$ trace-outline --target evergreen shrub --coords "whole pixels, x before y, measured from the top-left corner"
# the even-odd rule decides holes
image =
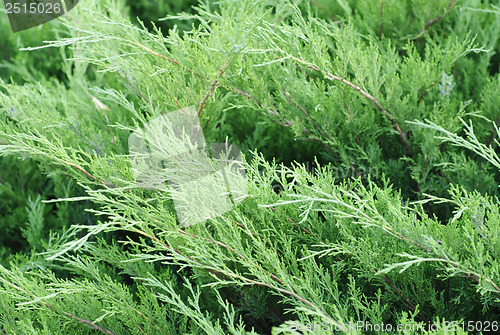
[[[500,316],[500,221],[499,205],[500,77],[499,70],[500,2],[469,0],[425,0],[205,1],[193,7],[180,2],[163,2],[158,8],[186,11],[163,18],[150,3],[88,0],[54,23],[30,30],[44,33],[44,42],[27,45],[6,34],[7,55],[0,85],[0,163],[10,167],[0,181],[2,220],[1,254],[8,258],[0,265],[0,327],[5,334],[265,334],[396,333],[399,324],[405,334],[436,333],[497,333]],[[230,211],[202,223],[181,227],[176,216],[172,184],[160,189],[140,188],[129,154],[129,135],[160,116],[194,106],[207,143],[233,143],[241,148],[246,175],[245,200]],[[55,72],[31,62],[48,56]]]

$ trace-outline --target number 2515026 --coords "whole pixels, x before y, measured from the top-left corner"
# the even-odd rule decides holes
[[[9,14],[58,14],[62,13],[62,8],[61,3],[29,3],[31,4],[23,3],[12,3],[6,2],[6,12]]]

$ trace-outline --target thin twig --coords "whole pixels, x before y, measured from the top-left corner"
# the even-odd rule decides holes
[[[246,258],[231,247],[219,241],[203,237],[188,233],[180,229],[177,229],[179,232],[185,235],[190,236],[197,239],[202,239],[213,244],[216,244],[228,250],[237,255],[244,261],[248,261]],[[283,285],[283,281],[280,279],[275,275],[265,270],[263,270],[266,274],[270,275],[270,277],[278,282]],[[255,262],[250,261],[257,268],[258,266]]]
[[[444,12],[436,17],[426,21],[424,28],[417,36],[411,39],[413,41],[418,39],[432,26],[442,20],[446,13],[453,8],[454,4],[459,0],[451,0]]]
[[[165,56],[157,52],[156,52],[149,48],[137,42],[133,42],[133,44],[137,46],[154,55],[164,59],[181,67],[191,73],[192,73],[198,77],[201,77],[201,75],[184,66],[181,64],[176,60]]]
[[[213,81],[205,95],[199,105],[199,107],[197,113],[198,118],[201,114],[209,97],[212,95],[216,88],[216,87],[220,85],[220,83],[218,79],[220,79],[224,73],[226,69],[229,64],[229,60],[226,60],[219,72],[218,78]]]
[[[238,89],[234,88],[233,87],[233,91],[238,94],[246,97],[251,100],[255,101],[259,107],[265,110],[270,114],[276,115],[277,117],[281,117],[280,113],[273,107],[273,111],[267,108],[259,101],[255,98],[249,94]],[[284,127],[289,127],[293,124],[292,123],[291,121],[285,119],[285,123],[284,124],[272,118],[271,119],[272,121]]]
[[[104,185],[111,187],[117,187],[112,183],[106,182],[98,179],[89,173],[83,168],[79,166],[76,164],[64,161],[65,160],[60,161],[65,164],[69,165],[77,169],[83,173],[88,177],[93,180],[98,182]]]
[[[381,0],[380,13],[380,20],[378,30],[378,36],[380,40],[381,38],[382,26],[383,12],[384,4],[384,0]]]
[[[442,77],[440,75],[437,79],[432,82],[430,86],[421,93],[417,102],[417,104],[421,104],[420,103],[426,95],[427,95],[431,88],[435,86],[439,81]]]
[[[210,273],[214,273],[216,276],[221,277],[221,276],[228,277],[236,278],[241,280],[252,284],[267,287],[276,290],[285,294],[290,295],[314,309],[318,310],[318,307],[314,306],[311,302],[292,291],[287,290],[264,282],[259,282],[249,279],[245,277],[230,273],[226,273],[219,270],[213,269],[203,264],[199,261],[190,257],[175,249],[169,246],[162,242],[155,236],[142,231],[136,228],[130,229],[137,232],[140,234],[148,237],[160,244],[182,256],[185,257],[207,269]],[[325,312],[321,310],[319,311],[326,317],[333,321],[336,324],[338,324],[336,320]]]
[[[113,331],[106,329],[105,329],[90,321],[86,319],[81,318],[74,315],[66,312],[61,313],[68,317],[72,318],[82,323],[84,323],[89,325],[94,329],[102,332],[103,333],[110,335],[116,335]],[[8,285],[20,291],[29,296],[33,299],[37,300],[42,304],[48,308],[57,312],[56,308],[47,303],[42,300],[38,300],[40,299],[34,294],[28,292],[22,288],[14,284],[7,281],[8,280],[2,279],[3,283]]]
[[[278,287],[269,284],[264,282],[260,282],[249,279],[242,276],[234,275],[236,274],[227,273],[228,276],[242,280],[251,284],[256,285],[267,287],[271,289],[276,290],[282,293],[293,296],[295,298],[312,308],[316,310],[318,310],[326,317],[332,321],[336,325],[340,326],[340,324],[332,317],[324,311],[313,305],[313,303],[295,293],[295,292],[291,291]]]
[[[409,306],[412,310],[414,313],[416,310],[416,306],[405,296],[401,293],[401,292],[395,285],[392,281],[385,276],[383,276],[382,279],[392,288],[394,292],[404,300]],[[422,311],[418,311],[421,316],[423,321],[427,323],[429,322],[427,318],[423,313]]]
[[[305,109],[300,105],[296,102],[295,103],[295,104],[306,116],[315,128],[320,132],[321,136],[325,137],[324,136],[324,134],[320,127],[316,125],[316,124]],[[291,103],[290,95],[285,91],[283,87],[281,87],[281,89],[289,104],[292,106],[292,101]]]
[[[468,272],[466,277],[471,279],[477,283],[480,283],[480,278],[488,283],[494,287],[496,291],[500,294],[500,287],[494,283],[491,279],[485,277],[475,272],[469,268],[462,268],[462,271],[465,270]],[[403,240],[410,240],[407,238],[398,232],[387,226],[384,226],[383,229],[391,232],[395,236]],[[415,245],[421,249],[429,253],[434,254],[433,251],[427,248],[421,244],[411,239],[411,243]],[[448,261],[447,264],[449,264],[455,268],[459,268],[459,263],[456,264],[452,262]],[[440,255],[434,255],[438,258],[447,261],[447,259]]]
[[[350,82],[345,79],[328,72],[326,72],[327,77],[334,80],[341,82],[346,85],[354,89],[366,98],[370,100],[376,107],[381,113],[388,117],[391,122],[398,133],[401,141],[405,149],[407,155],[410,156],[411,152],[405,135],[398,124],[393,116],[385,109],[382,106],[374,97],[356,85]],[[322,73],[324,72],[314,65],[308,63],[303,60],[292,56],[290,58],[304,65],[309,68]]]
[[[212,83],[209,88],[199,105],[199,107],[197,112],[197,116],[200,116],[203,110],[208,99],[214,91],[216,87],[220,85],[220,83],[216,78]]]
[[[487,146],[490,146],[497,135],[497,132],[496,128],[494,128],[491,135],[490,136],[487,142]],[[495,123],[497,127],[500,125],[500,115]]]
[[[341,21],[336,19],[336,17],[330,14],[327,14],[332,20],[335,23],[339,26],[343,25]],[[313,0],[310,0],[311,4],[321,9],[326,10],[325,8]]]
[[[252,236],[259,239],[262,243],[263,241],[267,246],[271,248],[272,247],[269,241],[264,240],[264,239],[255,233],[256,232],[251,231]],[[233,218],[230,219],[239,227],[244,230],[247,230],[247,228],[233,219]],[[277,250],[278,253],[281,253],[279,252],[281,251]]]

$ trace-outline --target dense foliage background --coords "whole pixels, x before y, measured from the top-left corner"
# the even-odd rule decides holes
[[[500,1],[462,0],[169,1],[84,0],[63,18],[13,35],[3,7],[0,16],[0,229],[0,330],[5,334],[244,334],[328,334],[337,328],[339,333],[392,333],[396,330],[341,327],[350,323],[406,325],[406,334],[421,333],[414,325],[421,324],[427,333],[496,333],[500,316],[499,126],[500,122]],[[227,213],[206,222],[183,228],[178,223],[170,191],[146,190],[137,186],[129,157],[128,135],[159,115],[194,105],[208,143],[234,143],[242,149],[248,187],[245,201]]]

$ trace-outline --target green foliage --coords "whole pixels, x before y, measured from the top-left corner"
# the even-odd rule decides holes
[[[186,25],[167,31],[167,26],[130,21],[125,1],[85,1],[47,30],[49,43],[28,46],[8,35],[8,50],[26,46],[4,68],[24,75],[21,81],[5,78],[0,83],[0,155],[7,174],[0,181],[3,238],[2,255],[15,251],[0,267],[0,327],[5,333],[210,334],[328,334],[337,328],[343,333],[395,333],[393,329],[372,330],[365,325],[406,325],[404,334],[480,332],[468,327],[467,321],[485,321],[494,332],[500,315],[499,111],[500,83],[499,67],[500,5],[474,0],[450,1],[368,1],[241,1],[203,2],[190,10],[190,3],[164,2],[157,7],[142,1],[131,5],[133,16],[155,21],[169,11],[188,10],[169,18]],[[208,143],[233,143],[241,146],[246,174],[246,199],[231,211],[202,223],[181,228],[175,212],[172,186],[150,191],[137,186],[127,146],[131,132],[164,114],[194,105]],[[21,60],[46,56],[48,51],[61,55],[54,75],[47,69],[24,64]],[[152,148],[162,143],[160,138],[147,144]],[[363,322],[364,327],[343,327]]]
[[[29,81],[36,81],[44,78],[55,77],[61,79],[61,68],[62,58],[58,49],[47,49],[34,55],[30,55],[25,52],[20,52],[19,49],[26,47],[40,44],[45,40],[55,39],[58,34],[58,23],[50,23],[35,28],[28,31],[24,31],[17,34],[13,34],[2,5],[2,9],[0,17],[0,78],[5,78],[6,81],[22,82]]]
[[[196,5],[196,1],[191,0],[187,1],[180,0],[168,1],[154,2],[143,0],[138,1],[127,1],[127,4],[130,6],[131,16],[139,18],[149,29],[153,29],[153,26],[161,29],[165,34],[169,29],[173,29],[175,26],[185,29],[189,29],[190,25],[188,22],[180,21],[173,19],[165,20],[166,17],[182,12],[190,12],[192,7]]]

